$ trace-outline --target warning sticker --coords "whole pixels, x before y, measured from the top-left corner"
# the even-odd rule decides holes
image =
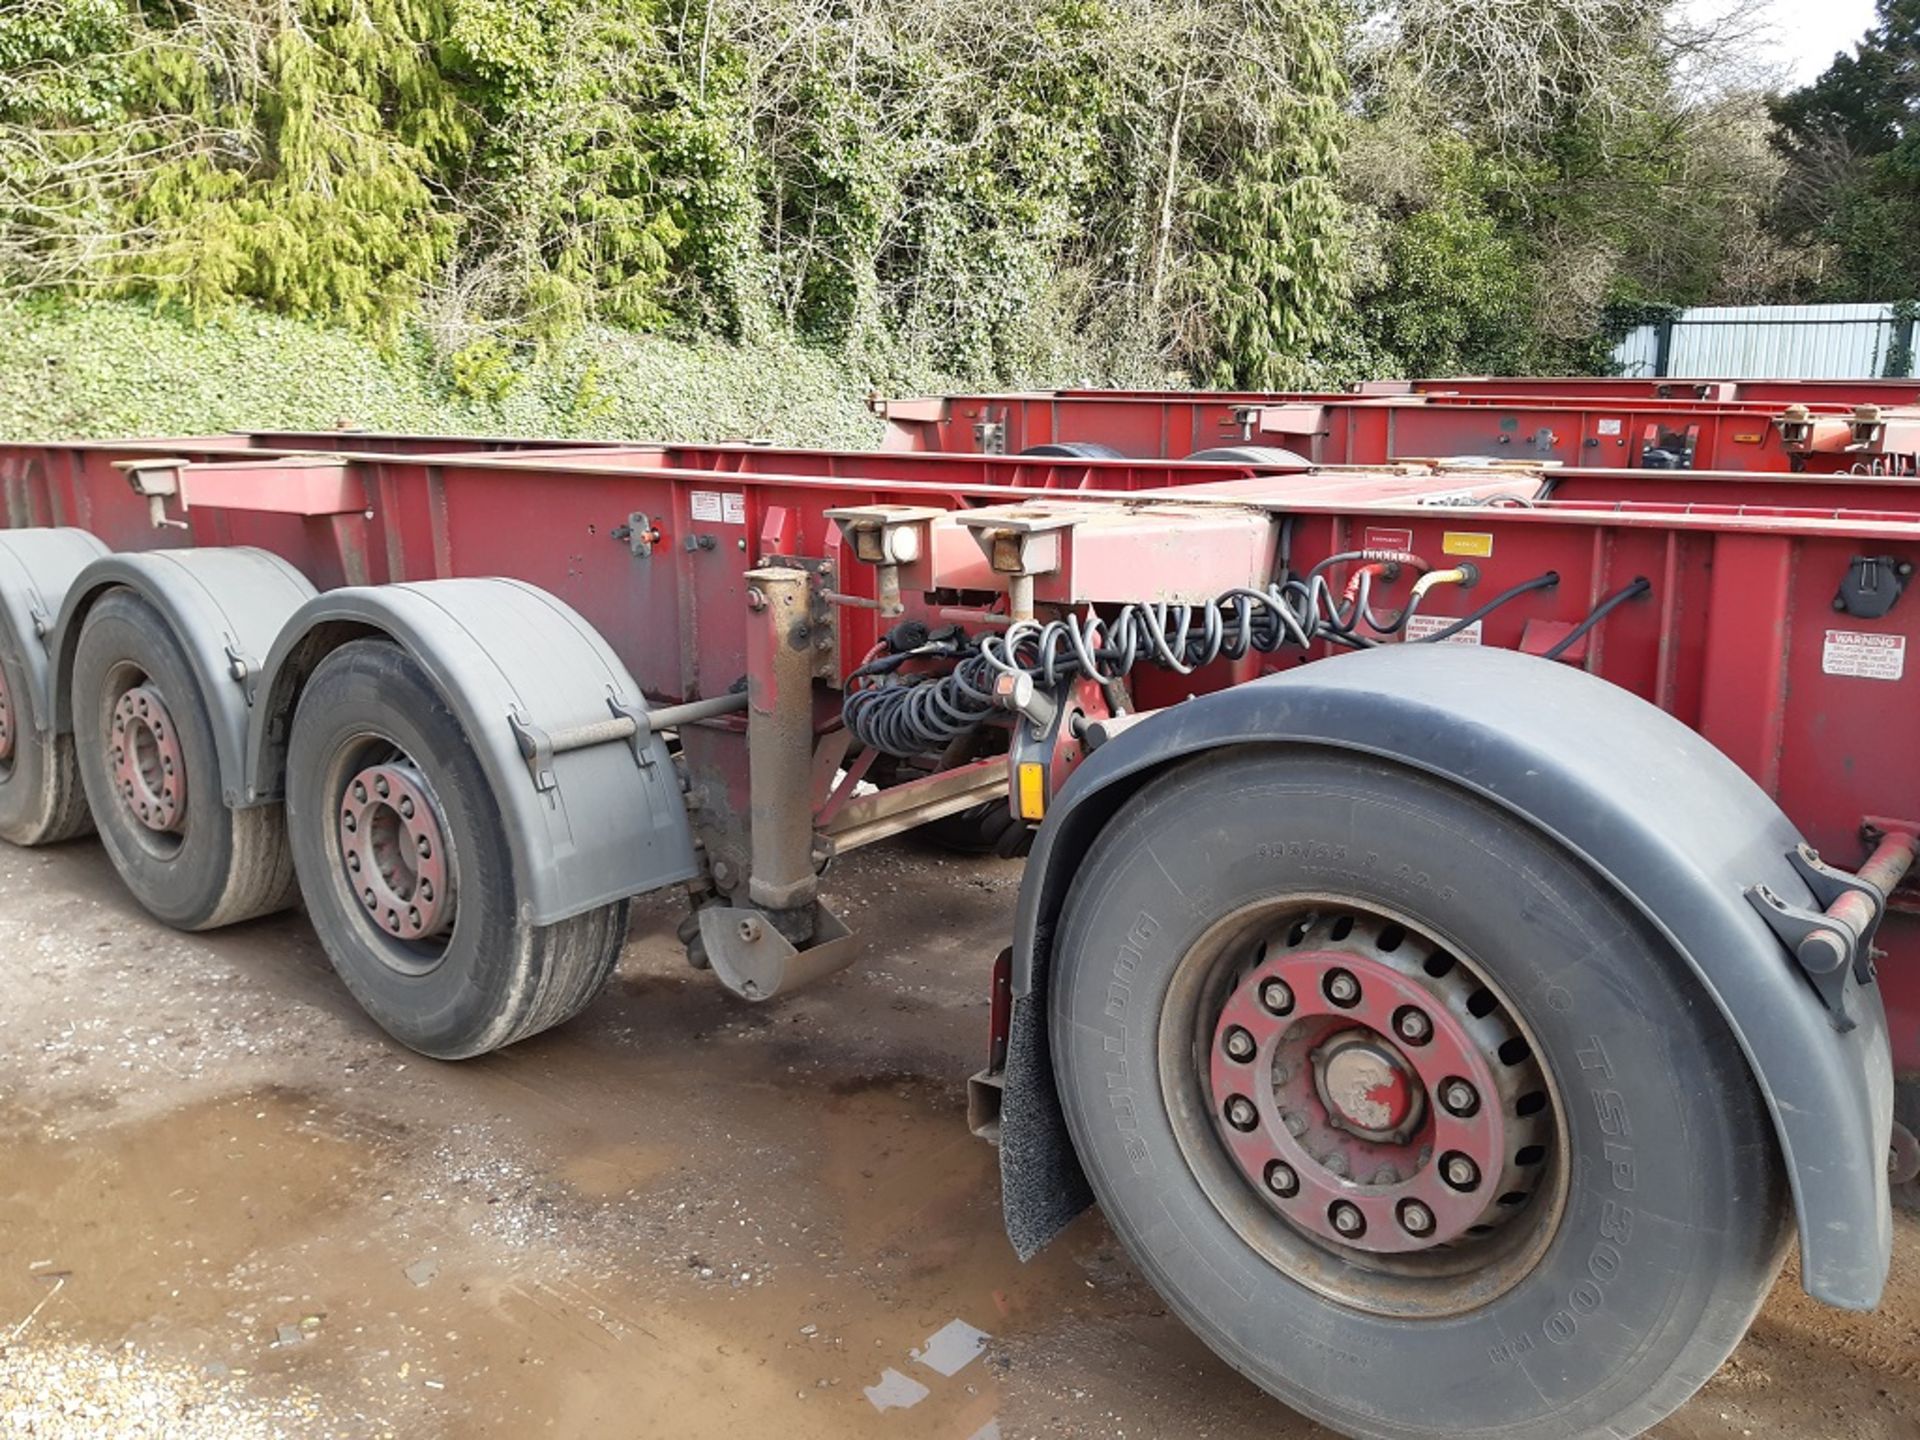
[[[1602,418],[1597,421],[1597,434],[1601,436],[1620,436],[1623,432],[1623,421],[1618,418]]]
[[[1408,621],[1405,634],[1408,641],[1424,640],[1458,623],[1458,617],[1434,615],[1416,615]],[[1482,643],[1483,624],[1478,620],[1440,641],[1431,643],[1451,643],[1477,645]]]
[[[1404,553],[1412,551],[1413,537],[1411,529],[1367,526],[1363,536],[1363,548],[1367,550],[1384,550]]]
[[[1450,555],[1489,557],[1493,554],[1493,537],[1490,533],[1460,532],[1444,532],[1442,548],[1443,552]]]
[[[1896,681],[1903,677],[1906,645],[1906,636],[1889,634],[1827,630],[1825,636],[1821,669],[1829,675]]]
[[[732,524],[745,524],[744,493],[693,491],[690,497],[691,519],[698,521],[707,521]]]

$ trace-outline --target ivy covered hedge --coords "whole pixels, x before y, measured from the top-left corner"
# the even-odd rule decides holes
[[[640,332],[683,346],[744,345],[784,366],[908,389],[900,377],[949,375],[968,386],[1188,382],[1267,389],[1407,373],[1565,371],[1605,366],[1609,318],[1624,306],[1797,298],[1900,273],[1901,136],[1892,63],[1830,78],[1769,119],[1763,80],[1744,76],[1739,27],[1711,29],[1684,0],[969,0],[38,0],[0,0],[0,297],[159,307],[75,315],[87,335],[111,312],[147,337],[154,312],[242,334],[264,313],[344,332],[309,342],[412,378],[425,405],[566,417],[578,357]],[[1876,54],[1908,44],[1920,0],[1887,0]],[[1871,168],[1827,163],[1834,135],[1891,150]],[[1844,172],[1855,199],[1811,183]]]
[[[746,438],[831,447],[862,447],[875,443],[881,427],[865,407],[865,378],[819,349],[771,340],[748,347],[718,341],[688,342],[591,326],[523,366],[518,384],[494,399],[452,392],[418,335],[384,347],[363,336],[242,307],[204,324],[133,302],[100,301],[81,304],[0,304],[0,438],[48,439],[203,433],[252,429],[326,429],[342,424],[413,433],[479,433],[700,440]]]
[[[1335,7],[1306,0],[557,0],[14,0],[0,12],[0,270],[15,291],[150,297],[202,320],[238,301],[396,341],[409,321],[479,373],[594,323],[753,342],[776,333],[835,348],[873,369],[911,361],[1007,380],[1072,359],[1117,373],[1178,364],[1223,380],[1286,380],[1327,327],[1341,288],[1334,168],[1342,78]]]

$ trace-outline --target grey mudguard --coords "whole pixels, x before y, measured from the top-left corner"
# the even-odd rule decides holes
[[[59,732],[72,730],[70,680],[79,634],[92,603],[112,588],[127,588],[139,594],[160,612],[195,673],[212,724],[225,804],[237,808],[253,803],[247,794],[245,758],[251,696],[263,661],[284,623],[316,592],[306,577],[277,555],[252,547],[208,547],[108,555],[87,565],[69,589],[50,645],[55,661],[54,717]]]
[[[94,561],[110,553],[107,546],[89,532],[73,528],[0,529],[0,617],[19,639],[36,728],[47,729],[52,723],[55,708],[49,703],[54,684],[54,667],[47,638],[53,634],[62,603],[79,575]]]
[[[507,579],[455,579],[330,591],[312,600],[289,622],[269,658],[248,746],[248,772],[256,799],[280,794],[288,726],[304,680],[331,649],[356,638],[385,636],[401,645],[425,668],[475,747],[498,803],[511,847],[515,877],[530,923],[551,924],[615,901],[691,878],[699,871],[675,769],[662,738],[645,730],[646,701],[623,663],[576,612],[539,588]],[[515,737],[514,721],[553,734],[630,713],[640,717],[638,741],[620,740],[556,754],[545,767],[552,787],[540,789]]]
[[[1891,1226],[1886,1172],[1893,1087],[1886,1017],[1875,986],[1852,995],[1858,1027],[1842,1034],[1794,962],[1743,896],[1761,882],[1799,905],[1820,908],[1785,857],[1802,838],[1769,797],[1703,738],[1632,694],[1563,665],[1500,650],[1406,644],[1320,661],[1277,676],[1185,702],[1121,732],[1082,763],[1051,808],[1023,880],[1015,933],[1014,1012],[1002,1123],[1002,1165],[1009,1234],[1024,1254],[1039,1248],[1089,1196],[1060,1118],[1046,1034],[1046,980],[1055,926],[1079,862],[1102,825],[1151,773],[1182,757],[1224,746],[1275,743],[1352,750],[1426,771],[1502,805],[1579,856],[1645,914],[1684,958],[1737,1037],[1771,1114],[1797,1209],[1804,1286],[1812,1297],[1837,1306],[1868,1309],[1879,1300],[1889,1268]]]

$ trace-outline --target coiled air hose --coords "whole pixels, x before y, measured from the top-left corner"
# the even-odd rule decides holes
[[[1110,622],[1093,612],[1015,623],[1003,633],[969,638],[954,631],[933,637],[917,626],[852,673],[842,718],[853,739],[884,754],[913,756],[936,752],[1000,712],[993,689],[999,675],[1023,673],[1048,689],[1082,678],[1104,683],[1122,680],[1143,660],[1184,675],[1218,660],[1306,648],[1321,640],[1351,648],[1369,648],[1378,641],[1358,632],[1363,624],[1383,638],[1403,629],[1409,612],[1382,621],[1369,607],[1372,572],[1394,564],[1427,569],[1415,556],[1386,552],[1348,552],[1322,561],[1305,578],[1291,577],[1262,589],[1237,588],[1197,606],[1134,602],[1121,607]],[[1468,615],[1420,641],[1443,641],[1521,595],[1558,584],[1558,573],[1550,571],[1503,592]],[[1354,560],[1367,565],[1338,597],[1324,578],[1327,567]],[[950,659],[955,662],[947,673],[926,676],[899,673],[910,661]]]

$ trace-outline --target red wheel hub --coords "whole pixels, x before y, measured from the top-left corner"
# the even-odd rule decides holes
[[[375,923],[390,935],[414,942],[434,938],[451,924],[454,908],[443,820],[438,805],[420,771],[404,761],[365,768],[348,781],[337,821],[345,879]]]
[[[115,790],[128,811],[143,827],[158,833],[177,832],[184,818],[187,795],[187,767],[174,721],[160,692],[150,682],[131,688],[119,697],[112,711],[108,737]]]
[[[1525,1201],[1543,1152],[1543,1123],[1526,1099],[1544,1087],[1530,1053],[1474,976],[1447,956],[1436,960],[1395,926],[1357,927],[1351,919],[1330,917],[1295,926],[1290,944],[1275,940],[1226,997],[1214,1028],[1210,1072],[1215,1127],[1240,1171],[1292,1224],[1339,1245],[1388,1254],[1421,1251],[1492,1230]]]
[[[12,760],[15,744],[15,716],[10,692],[7,682],[4,667],[0,667],[0,766]]]

